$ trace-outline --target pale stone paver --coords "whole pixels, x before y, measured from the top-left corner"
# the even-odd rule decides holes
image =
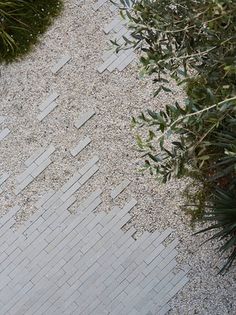
[[[77,203],[76,193],[82,190],[87,181],[91,180],[99,170],[99,157],[95,154],[56,191],[51,189],[44,194],[35,204],[36,211],[23,226],[16,230],[11,229],[16,224],[15,217],[21,209],[21,205],[17,205],[8,211],[0,220],[0,315],[37,315],[52,314],[56,315],[71,314],[81,315],[92,314],[101,315],[105,314],[142,315],[166,314],[170,309],[168,302],[188,281],[188,265],[180,269],[176,260],[178,240],[174,239],[165,246],[163,242],[170,237],[173,231],[169,228],[163,231],[145,232],[136,239],[134,226],[124,232],[123,228],[132,218],[132,210],[137,204],[137,199],[129,198],[123,206],[113,206],[109,213],[95,211],[102,203],[102,192],[99,188],[91,193],[87,197],[77,208],[76,214],[71,215],[68,210]],[[51,156],[55,150],[54,146],[50,145],[46,147],[35,148],[36,150],[24,163],[26,169],[16,177],[17,184],[15,191],[17,196],[52,163]],[[107,51],[102,58],[104,63],[98,67],[99,72],[117,70],[121,71],[135,59],[135,54],[132,48],[115,54]],[[131,37],[120,17],[116,18],[104,28],[104,33],[110,33],[121,45],[124,40],[122,36]],[[40,123],[57,105],[58,93],[52,92],[38,107],[40,111],[37,117]],[[113,201],[131,183],[128,179],[123,179],[108,191]],[[74,124],[77,130],[96,114],[93,108],[79,114]],[[91,141],[88,135],[69,150],[74,159]],[[68,54],[61,57],[51,70],[55,74],[72,59]],[[0,177],[0,187],[9,178],[9,173],[3,173]],[[94,5],[95,10],[99,9],[107,0],[100,0]],[[110,10],[115,11],[117,6],[111,5]],[[0,141],[8,135],[0,135]],[[5,120],[0,115],[0,124]]]
[[[39,108],[42,112],[44,110],[53,102],[61,95],[57,94],[59,93],[53,92],[47,97],[47,99],[39,105]]]
[[[95,115],[95,111],[91,109],[86,112],[82,112],[84,113],[79,114],[79,118],[76,120],[74,124],[77,129],[81,128],[85,123]]]
[[[0,175],[0,195],[3,191],[4,189],[3,185],[4,187],[4,184],[10,176],[10,174],[6,172],[4,172],[4,173]]]
[[[55,74],[57,74],[62,67],[71,60],[71,56],[69,54],[65,54],[67,55],[62,56],[58,61],[52,68],[51,71]]]
[[[119,314],[165,314],[168,309],[168,301],[185,285],[188,280],[186,273],[189,269],[179,271],[176,275],[174,271],[176,264],[175,258],[177,251],[173,248],[178,244],[175,240],[167,246],[162,245],[163,240],[171,234],[171,228],[161,233],[157,231],[152,234],[145,233],[136,240],[132,236],[136,230],[124,232],[120,229],[131,217],[130,212],[136,204],[136,200],[132,199],[121,208],[115,207],[108,215],[103,212],[97,214],[93,212],[101,203],[101,190],[91,194],[79,208],[71,221],[67,219],[71,216],[67,210],[75,202],[75,198],[63,201],[61,197],[53,198],[57,193],[51,192],[38,203],[39,210],[23,228],[14,232],[8,228],[14,224],[14,216],[19,207],[13,209],[1,219],[1,231],[5,233],[1,237],[1,253],[0,292],[1,314]],[[57,205],[58,198],[62,201]]]
[[[8,128],[4,128],[4,129],[0,131],[0,141],[4,140],[10,133],[10,130]]]
[[[111,198],[114,199],[130,184],[130,181],[128,179],[124,179],[119,185],[114,188],[113,189],[111,192]]]
[[[23,191],[28,185],[48,167],[52,162],[49,157],[54,153],[55,149],[52,145],[51,145],[46,148],[41,148],[37,151],[25,161],[24,165],[28,166],[26,170],[15,178],[18,182],[18,185],[16,186],[15,193],[17,195]]]
[[[99,73],[103,73],[106,69],[110,72],[115,70],[122,71],[131,63],[136,59],[136,55],[134,52],[134,48],[130,47],[126,47],[126,49],[118,52],[114,52],[114,49],[106,52],[102,57],[103,63],[99,65],[97,69]],[[131,39],[131,33],[128,29],[126,25],[126,21],[119,16],[119,13],[116,12],[116,17],[109,23],[105,26],[104,30],[105,34],[112,34],[110,40],[122,46],[125,42],[125,38],[127,39]],[[101,6],[107,2],[107,0],[100,0],[95,3],[93,8],[96,12]],[[109,7],[112,12],[117,11],[117,6],[113,4]],[[115,1],[117,3],[119,2]]]

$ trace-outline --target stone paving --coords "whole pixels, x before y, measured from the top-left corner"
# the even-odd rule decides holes
[[[49,190],[35,203],[36,213],[20,228],[14,229],[17,214],[21,211],[21,205],[17,204],[0,219],[0,315],[75,314],[103,314],[142,315],[167,314],[170,308],[168,302],[188,281],[188,266],[179,266],[176,259],[178,240],[172,238],[172,229],[150,233],[144,232],[140,237],[133,227],[125,228],[126,224],[132,219],[131,211],[136,205],[138,200],[131,198],[118,207],[111,203],[111,209],[108,214],[97,209],[102,205],[102,190],[98,187],[81,202],[73,215],[69,210],[78,201],[74,194],[82,189],[86,182],[91,181],[99,170],[99,157],[95,154],[88,160],[57,191]],[[50,144],[46,147],[35,148],[35,152],[23,163],[22,172],[16,176],[17,184],[15,188],[16,200],[18,195],[23,194],[30,184],[47,168],[53,167],[53,155],[57,148]],[[103,59],[104,63],[98,68],[99,72],[125,69],[135,58],[134,50],[117,54],[108,52]],[[56,108],[60,94],[54,91],[38,106],[37,123],[39,123]],[[105,33],[113,32],[120,40],[123,35],[128,36],[126,28],[117,16],[105,29]],[[79,114],[79,118],[74,123],[74,127],[80,129],[90,119],[96,118],[96,112],[92,108]],[[88,134],[70,148],[70,154],[75,157],[92,142]],[[112,201],[129,188],[130,180],[124,179],[109,191]],[[73,61],[69,55],[63,55],[50,70],[55,74],[60,75],[60,69]],[[4,185],[11,174],[5,171],[0,174],[0,193],[4,193]],[[10,131],[7,127],[0,130],[0,141],[6,141]],[[94,7],[97,11],[106,1],[100,1]],[[0,116],[0,128],[6,118]],[[111,11],[116,11],[112,5]]]
[[[123,70],[136,59],[136,55],[133,48],[127,46],[126,48],[116,53],[114,50],[115,49],[106,51],[102,56],[103,62],[97,69],[100,74],[106,70],[110,72],[116,70],[121,71]],[[104,32],[111,35],[110,40],[116,43],[121,46],[125,44],[126,40],[132,40],[130,29],[129,31],[126,25],[126,22],[119,14],[117,6],[111,3],[110,9],[112,12],[114,11],[116,15],[114,19],[104,27]],[[107,0],[101,0],[96,3],[93,8],[96,12],[101,6],[107,2]]]
[[[4,122],[6,119],[5,117],[1,116],[0,117],[0,142],[3,140],[10,134],[10,130],[6,127],[7,128],[1,128],[4,123]]]

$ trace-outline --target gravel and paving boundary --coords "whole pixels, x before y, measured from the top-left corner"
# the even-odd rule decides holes
[[[99,157],[99,171],[94,178],[86,183],[82,192],[74,194],[79,202],[98,187],[103,187],[102,204],[98,211],[110,212],[112,202],[111,191],[126,179],[130,181],[129,185],[114,201],[117,206],[125,205],[128,197],[138,199],[138,205],[131,210],[131,224],[141,235],[145,230],[162,232],[170,227],[174,230],[173,236],[179,239],[177,261],[179,267],[189,265],[191,269],[188,275],[190,282],[170,302],[169,314],[236,314],[235,295],[235,276],[233,270],[223,277],[217,274],[218,253],[214,250],[215,244],[207,243],[200,247],[201,243],[205,240],[205,236],[193,237],[192,230],[188,224],[188,220],[179,207],[182,201],[180,191],[186,186],[183,181],[172,182],[164,186],[159,184],[148,174],[143,175],[138,172],[140,156],[136,149],[134,138],[130,128],[130,118],[146,108],[156,108],[162,106],[173,98],[162,94],[157,100],[152,98],[152,84],[149,79],[139,79],[137,65],[133,64],[122,71],[105,71],[100,74],[97,70],[102,61],[103,54],[107,48],[107,37],[102,29],[111,22],[114,17],[107,3],[96,12],[92,9],[93,1],[84,1],[66,0],[64,13],[44,36],[41,42],[29,56],[20,62],[0,67],[1,92],[0,119],[0,176],[0,194],[1,214],[6,213],[17,204],[21,205],[21,210],[17,213],[16,226],[24,226],[24,222],[39,210],[34,205],[43,195],[51,190],[57,191],[95,152]],[[50,162],[23,191],[16,196],[15,191],[18,183],[15,179],[25,173],[27,166],[22,164],[40,148],[45,148],[45,152],[49,145],[57,149],[50,156]],[[92,109],[97,113],[82,126],[77,130],[73,123],[79,123],[82,114]],[[71,153],[88,135],[91,141],[75,158]],[[52,103],[40,106],[53,93],[61,94]],[[176,89],[174,97],[182,99],[181,93]],[[70,212],[76,212],[78,205],[72,205]],[[45,108],[49,110],[40,117]]]

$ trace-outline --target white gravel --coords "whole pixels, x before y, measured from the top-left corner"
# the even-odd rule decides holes
[[[204,314],[215,315],[236,314],[235,294],[236,290],[234,268],[224,277],[217,275],[218,254],[215,250],[215,244],[208,243],[200,247],[206,236],[192,236],[193,231],[190,227],[188,219],[180,209],[182,191],[185,185],[183,181],[172,182],[164,186],[156,182],[154,178],[147,174],[143,175],[137,171],[141,160],[136,148],[134,138],[130,128],[130,119],[147,108],[157,109],[177,97],[181,98],[180,92],[176,90],[176,95],[172,96],[162,94],[159,98],[154,100],[151,95],[153,86],[150,79],[139,79],[137,66],[133,65],[123,72],[105,73],[101,75],[95,70],[101,62],[101,57],[107,46],[107,37],[103,32],[103,28],[112,16],[106,5],[96,13],[92,9],[92,1],[86,0],[79,7],[76,0],[66,0],[64,13],[59,17],[51,28],[43,37],[40,44],[25,59],[7,66],[3,64],[0,68],[0,89],[1,93],[0,114],[9,117],[3,124],[11,130],[11,135],[0,144],[0,172],[9,171],[13,174],[6,184],[6,191],[0,195],[1,213],[6,212],[9,207],[18,204],[23,205],[23,210],[18,219],[19,225],[36,209],[32,206],[41,194],[51,188],[57,189],[83,162],[96,153],[100,156],[100,171],[86,187],[84,193],[77,196],[80,201],[87,192],[98,187],[103,188],[103,207],[99,209],[108,211],[112,204],[110,196],[111,187],[118,185],[125,177],[133,182],[117,200],[119,205],[128,197],[132,196],[138,199],[138,205],[133,212],[134,216],[132,222],[138,230],[162,230],[169,226],[175,229],[175,234],[180,240],[178,260],[180,268],[186,264],[191,265],[190,281],[185,287],[170,303],[172,308],[169,314]],[[47,145],[52,142],[58,149],[54,157],[54,163],[17,198],[13,193],[16,183],[14,177],[23,171],[23,162],[41,145]],[[59,106],[41,123],[37,122],[38,106],[51,90],[60,93]],[[97,113],[79,132],[72,126],[79,113],[93,107]],[[91,137],[92,143],[76,158],[71,157],[68,150],[87,134]],[[73,58],[55,77],[50,70],[58,58],[68,52]]]

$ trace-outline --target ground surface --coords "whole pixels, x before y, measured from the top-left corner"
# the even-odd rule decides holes
[[[217,275],[217,255],[214,250],[214,245],[209,243],[199,248],[204,236],[193,237],[191,228],[186,224],[188,220],[179,208],[181,201],[180,191],[184,186],[184,182],[173,182],[163,187],[147,174],[141,175],[138,171],[139,157],[130,128],[130,117],[139,113],[147,107],[154,108],[161,107],[167,100],[165,94],[154,101],[151,96],[152,87],[150,80],[141,80],[138,75],[137,65],[133,64],[121,72],[116,71],[111,73],[106,71],[101,74],[96,70],[102,62],[102,56],[107,47],[107,36],[103,31],[104,26],[111,21],[114,15],[106,4],[97,11],[92,10],[92,1],[81,2],[69,0],[65,2],[65,11],[50,30],[42,39],[41,44],[26,58],[20,62],[1,67],[1,97],[0,113],[5,119],[0,126],[0,130],[5,130],[6,137],[0,141],[0,174],[9,172],[10,176],[0,188],[4,191],[0,194],[1,214],[8,213],[10,208],[19,205],[21,209],[17,212],[16,221],[3,221],[6,230],[12,225],[21,226],[16,235],[24,235],[21,239],[15,241],[13,249],[19,248],[25,253],[25,230],[29,223],[24,223],[35,211],[37,219],[43,212],[42,208],[34,206],[40,197],[51,190],[57,191],[92,157],[99,156],[99,171],[74,194],[76,201],[69,210],[78,218],[80,214],[78,209],[87,196],[92,192],[101,189],[101,204],[96,211],[104,213],[109,212],[113,206],[117,205],[121,208],[133,197],[138,202],[130,211],[131,220],[126,228],[133,226],[141,235],[144,230],[162,232],[171,226],[173,239],[179,238],[177,261],[177,268],[182,269],[186,264],[192,268],[188,274],[189,281],[179,293],[169,302],[171,314],[236,314],[235,295],[235,277],[233,270],[224,277]],[[32,181],[22,192],[17,176],[23,173],[28,167],[24,163],[39,147],[47,148],[51,144],[55,149],[47,160],[50,165],[36,165],[34,169],[46,167],[37,177],[37,172],[32,174]],[[53,92],[60,94],[56,101],[57,107],[40,122],[40,104]],[[129,185],[114,201],[110,196],[112,189],[125,179],[131,180]],[[55,75],[51,70],[57,60],[67,53],[73,58]],[[79,129],[73,125],[87,110],[93,110],[97,113]],[[70,151],[85,137],[90,137],[91,143],[77,155],[73,156]],[[1,237],[2,250],[9,246],[4,235]],[[4,285],[2,281],[2,301],[6,311],[8,302],[4,299]],[[18,276],[24,269],[16,264],[15,271]],[[61,229],[63,220],[58,219],[56,228]],[[10,246],[7,254],[0,257],[5,259],[12,254]],[[38,232],[43,233],[39,226],[33,225]],[[33,295],[40,291],[29,288]],[[62,209],[57,218],[61,216],[66,209]],[[63,294],[68,290],[66,285],[62,290]],[[182,98],[177,90],[175,97]],[[27,258],[24,253],[24,261],[27,266]],[[16,309],[22,315],[25,310]],[[45,211],[49,209],[53,215],[53,208],[48,207]],[[98,234],[96,229],[92,238]],[[75,314],[84,313],[77,310]],[[70,219],[65,225],[71,224]]]

